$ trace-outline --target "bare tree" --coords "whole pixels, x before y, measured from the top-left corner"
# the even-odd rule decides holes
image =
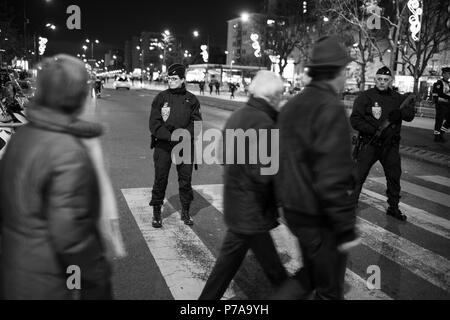
[[[272,20],[267,26],[267,33],[266,40],[264,44],[264,51],[267,55],[277,57],[281,76],[288,63],[288,60],[295,48],[298,48],[302,55],[306,57],[313,41],[313,26],[314,16],[311,11],[309,14],[299,14],[299,6],[298,1],[290,0],[279,1],[275,10],[275,15]]]
[[[411,36],[411,33],[403,34],[402,42],[404,54],[402,54],[402,59],[410,73],[414,78],[414,93],[418,95],[419,89],[419,80],[424,73],[428,65],[429,60],[437,53],[441,50],[449,49],[450,39],[450,31],[444,26],[448,15],[447,12],[448,0],[434,0],[432,1],[423,1],[423,12],[419,37],[418,41],[414,41]],[[404,27],[405,32],[408,29]]]
[[[384,53],[388,50],[388,46],[382,46],[382,39],[386,32],[386,28],[382,27],[380,15],[376,16],[373,11],[369,11],[365,1],[357,0],[319,0],[320,5],[319,10],[329,21],[325,25],[329,27],[324,30],[338,34],[345,46],[350,48],[351,55],[355,58],[355,62],[360,66],[360,74],[358,83],[360,90],[365,90],[366,74],[368,63],[374,62],[377,57],[381,63],[385,63],[384,58]],[[374,17],[378,18],[380,22],[378,26],[370,26],[369,19]]]

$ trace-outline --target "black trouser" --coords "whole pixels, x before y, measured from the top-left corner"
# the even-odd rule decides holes
[[[343,298],[345,276],[347,260],[347,254],[340,253],[337,249],[336,239],[331,229],[318,227],[294,226],[288,226],[292,232],[298,239],[304,266],[295,274],[294,278],[290,279],[273,295],[272,299],[277,300],[309,299],[312,293],[315,292],[315,299],[320,300],[342,300]],[[295,282],[295,287],[291,284]]]
[[[359,199],[360,193],[373,165],[378,161],[382,164],[385,174],[387,182],[387,196],[389,205],[394,208],[398,207],[400,199],[400,190],[401,192],[400,180],[402,172],[401,165],[401,160],[399,150],[399,143],[388,143],[380,147],[376,147],[372,145],[367,144],[363,147],[358,156],[356,169],[357,171],[357,182],[355,192],[357,199]]]
[[[155,176],[155,180],[152,192],[152,199],[149,206],[163,205],[170,171],[172,163],[171,154],[171,148],[156,146],[154,153]],[[179,189],[180,200],[183,208],[188,208],[193,200],[193,192],[191,182],[192,180],[193,164],[181,164],[176,166],[178,175]]]
[[[266,275],[273,285],[281,285],[287,277],[287,273],[276,250],[273,240],[269,232],[252,235],[246,235],[238,234],[228,230],[225,237],[219,256],[202,292],[198,300],[220,300],[240,267],[249,249],[251,249],[264,271]]]
[[[436,111],[435,122],[435,135],[439,134],[443,134],[443,132],[445,132],[449,130],[450,126],[450,104],[448,103],[438,102],[436,103],[435,104]],[[444,129],[446,130],[441,130]]]

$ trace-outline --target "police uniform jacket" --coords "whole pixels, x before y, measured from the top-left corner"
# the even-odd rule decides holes
[[[439,103],[450,104],[450,82],[443,79],[441,79],[436,82],[433,86],[433,92],[432,90],[433,99],[435,103]]]
[[[389,115],[393,110],[398,110],[407,96],[406,95],[402,95],[389,88],[388,90],[382,91],[376,88],[372,88],[360,94],[354,102],[353,111],[350,119],[352,127],[359,132],[364,137],[371,137],[375,134],[382,123],[387,119],[389,119]],[[413,104],[411,104],[401,110],[402,118],[403,121],[411,122],[415,116],[415,109]],[[395,126],[395,136],[399,136],[401,131],[401,125]]]
[[[155,139],[157,144],[162,144],[166,145],[170,144],[172,132],[177,129],[187,129],[190,133],[193,140],[194,138],[194,122],[203,120],[200,113],[200,104],[195,95],[187,91],[184,86],[181,88],[172,90],[172,89],[167,90],[160,93],[156,96],[152,104],[151,112],[149,122],[149,126],[153,139]]]
[[[334,233],[338,244],[356,240],[355,229],[356,216],[355,211],[356,200],[353,191],[355,187],[354,163],[351,157],[351,132],[344,107],[337,92],[326,82],[312,82],[298,95],[291,100],[282,108],[278,120],[278,126],[280,130],[280,170],[276,180],[278,195],[282,205],[285,209],[285,217],[289,225],[300,227],[327,227]]]

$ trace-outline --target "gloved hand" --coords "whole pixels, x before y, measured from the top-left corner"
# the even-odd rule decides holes
[[[402,113],[400,109],[392,111],[388,116],[389,120],[392,124],[400,124],[402,121]]]

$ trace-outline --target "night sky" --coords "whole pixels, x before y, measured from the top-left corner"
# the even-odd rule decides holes
[[[27,12],[30,23],[29,27],[30,31],[49,38],[49,42],[47,54],[52,54],[62,52],[73,54],[80,52],[83,41],[87,38],[94,38],[100,40],[101,44],[96,51],[97,55],[115,47],[122,49],[126,40],[139,35],[141,31],[150,31],[161,32],[168,28],[176,35],[178,34],[189,38],[196,28],[204,37],[209,30],[211,45],[226,47],[227,20],[238,17],[242,11],[253,12],[260,12],[264,0],[197,0],[193,1],[167,0],[156,1],[152,0],[128,0],[122,1],[96,0],[26,0],[27,6]],[[66,21],[68,17],[66,10],[68,6],[74,4],[80,6],[82,13],[82,31],[71,31],[66,28]],[[17,23],[22,25],[23,17],[23,0],[7,0],[18,9]],[[45,28],[47,22],[55,24],[58,28],[55,33]]]

